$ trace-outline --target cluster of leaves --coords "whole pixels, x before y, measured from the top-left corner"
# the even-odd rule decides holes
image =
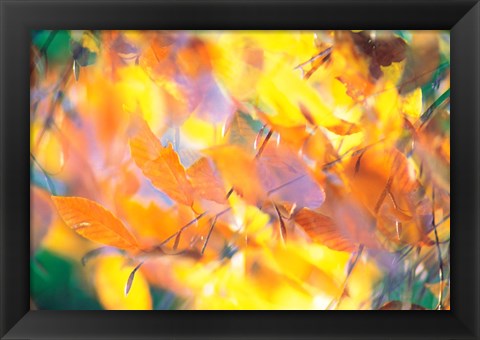
[[[425,31],[207,32],[175,31],[38,31],[32,36],[31,65],[32,273],[32,302],[43,308],[59,308],[45,303],[37,287],[52,281],[44,254],[72,260],[77,292],[109,309],[449,309],[450,179],[449,32]]]

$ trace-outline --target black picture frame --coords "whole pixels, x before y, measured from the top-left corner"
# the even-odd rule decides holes
[[[470,0],[448,1],[364,1],[343,0],[335,1],[285,0],[257,1],[237,0],[221,1],[83,0],[0,0],[1,46],[0,120],[1,162],[0,190],[1,256],[0,336],[4,339],[113,339],[256,338],[301,339],[305,338],[380,339],[480,339],[480,302],[479,175],[480,113],[479,109],[480,3]],[[451,30],[451,194],[452,247],[451,251],[452,283],[451,291],[452,311],[447,311],[318,312],[302,311],[231,311],[29,311],[29,183],[29,59],[30,29],[120,29],[445,29]]]

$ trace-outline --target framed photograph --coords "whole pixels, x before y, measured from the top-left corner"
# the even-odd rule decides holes
[[[184,339],[195,338],[326,338],[406,338],[480,339],[479,250],[479,156],[480,6],[477,1],[336,1],[45,1],[1,0],[1,230],[1,339],[72,338]]]

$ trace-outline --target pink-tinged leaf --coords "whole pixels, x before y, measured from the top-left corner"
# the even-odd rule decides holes
[[[269,193],[271,198],[275,201],[295,204],[299,207],[307,207],[312,209],[320,207],[325,199],[325,194],[322,188],[316,181],[299,157],[285,147],[276,147],[268,144],[262,154],[258,159],[258,171],[259,177],[265,190]]]
[[[226,194],[223,183],[213,165],[206,157],[202,157],[189,168],[187,170],[187,174],[192,185],[195,196],[220,203],[225,203],[226,199]]]

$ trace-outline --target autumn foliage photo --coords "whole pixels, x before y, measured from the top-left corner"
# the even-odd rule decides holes
[[[30,309],[57,310],[227,310],[450,310],[450,35],[448,31],[102,31],[35,30],[31,32],[30,61]]]

